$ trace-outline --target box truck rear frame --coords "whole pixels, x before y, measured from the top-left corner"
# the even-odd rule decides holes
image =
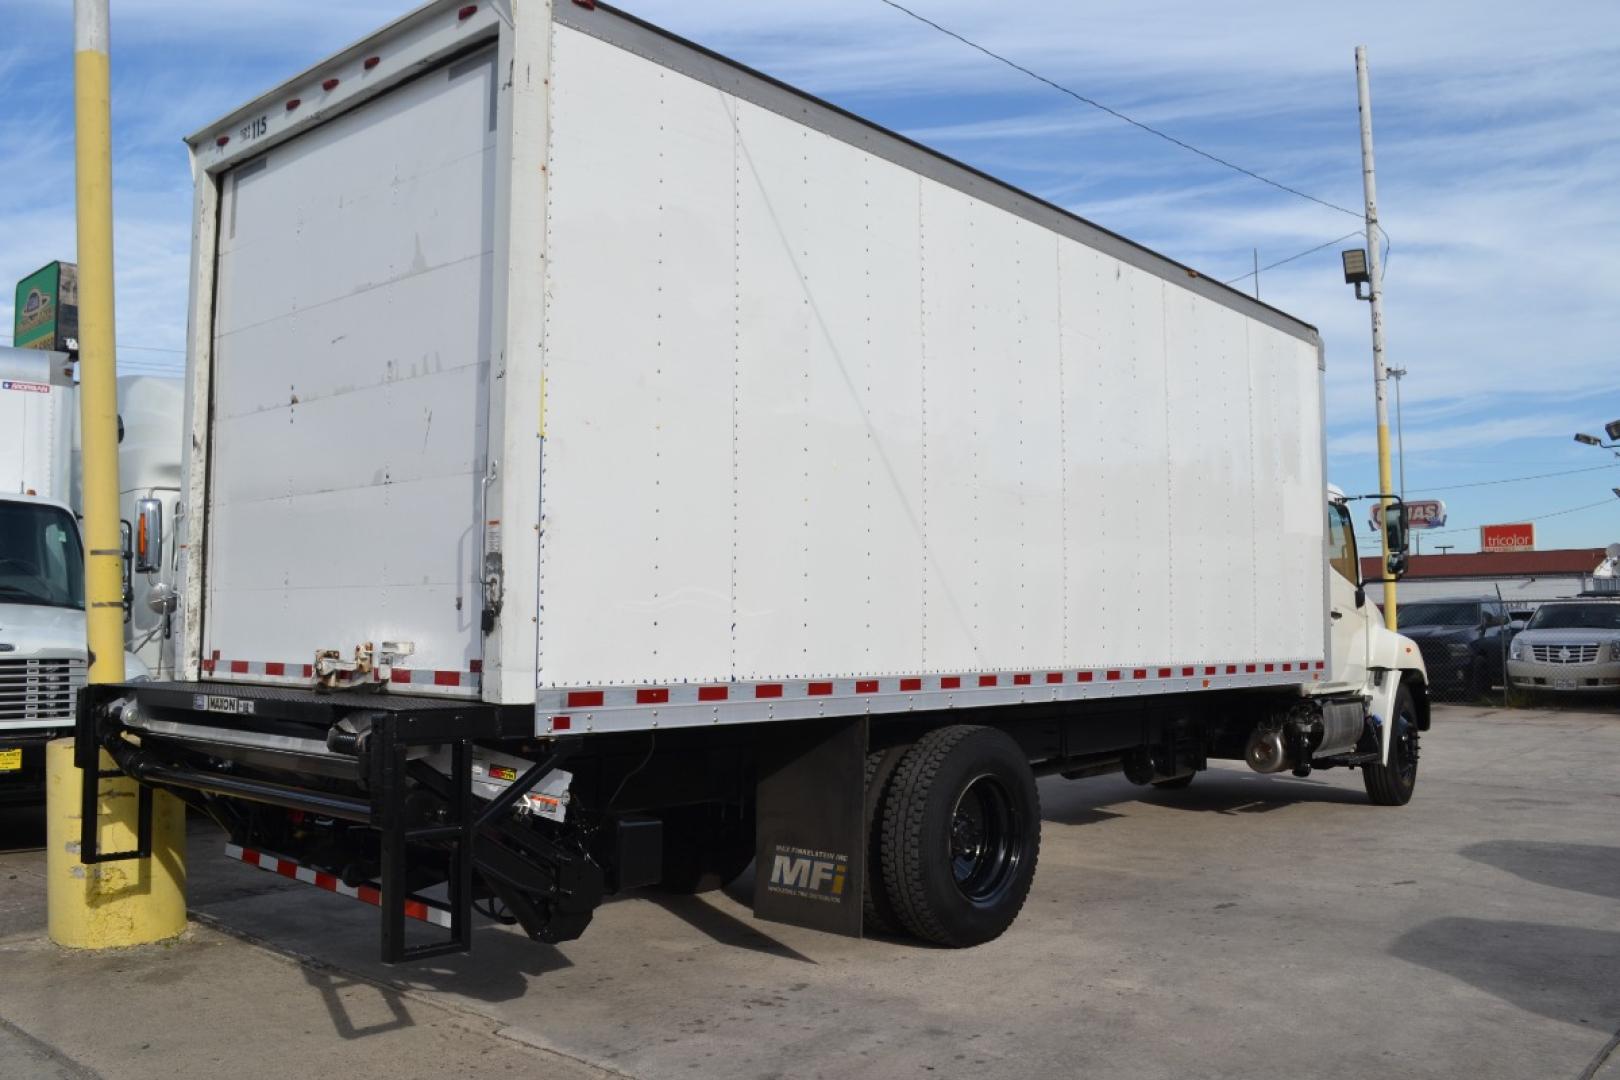
[[[380,903],[383,959],[392,962],[469,948],[475,909],[548,942],[577,937],[604,893],[656,883],[683,890],[733,878],[754,858],[757,914],[849,934],[878,928],[960,946],[994,938],[1014,919],[1029,887],[1040,836],[1035,776],[1122,773],[1137,783],[1181,787],[1213,757],[1246,759],[1259,770],[1364,767],[1374,802],[1405,803],[1415,782],[1418,733],[1429,725],[1423,673],[1414,651],[1370,622],[1360,584],[1336,580],[1322,529],[1324,440],[1320,341],[1312,327],[1023,192],[609,7],[575,3],[428,4],[191,137],[195,186],[189,378],[181,681],[91,688],[78,700],[81,767],[105,747],[123,771],[212,815],[259,865]],[[588,552],[542,513],[547,490],[571,491],[569,448],[590,447],[588,379],[545,353],[570,329],[550,308],[581,264],[547,265],[568,240],[550,218],[552,128],[560,94],[612,94],[611,65],[632,58],[820,136],[916,179],[920,201],[942,191],[1103,258],[1096,273],[1155,282],[1159,343],[1168,362],[1173,303],[1189,305],[1183,345],[1196,352],[1200,322],[1221,308],[1220,332],[1264,354],[1244,371],[1251,503],[1232,535],[1255,546],[1273,524],[1291,546],[1250,552],[1244,634],[1227,635],[1207,591],[1187,601],[1191,655],[1175,657],[1172,571],[1151,598],[1128,597],[1156,653],[1111,650],[1105,617],[1083,662],[1040,662],[1001,641],[915,662],[784,662],[781,649],[739,662],[733,622],[731,664],[660,670],[629,644],[623,670],[592,665],[614,644],[622,602],[590,626],[590,605],[545,560],[585,572]],[[210,639],[222,624],[242,642],[279,616],[238,586],[242,518],[236,489],[242,454],[265,454],[244,432],[275,404],[218,382],[224,306],[240,303],[241,283],[221,281],[221,265],[254,280],[235,242],[239,192],[221,189],[273,153],[446,70],[488,72],[493,158],[487,376],[483,455],[465,466],[479,518],[470,643],[373,640],[299,655],[231,654]],[[1144,440],[1145,480],[1169,502],[1176,468],[1192,479],[1174,493],[1204,513],[1196,452],[1173,447]],[[554,78],[555,27],[604,71]],[[444,939],[411,942],[406,919],[433,913]],[[1154,528],[1129,519],[1099,529],[1137,540]],[[995,443],[973,411],[972,454]],[[144,854],[96,851],[93,830],[83,838],[89,861]],[[1353,622],[1359,629],[1348,658],[1334,635]],[[584,214],[578,170],[560,178]],[[1218,343],[1204,365],[1227,379]],[[289,346],[274,340],[258,359],[280,359]],[[1275,474],[1254,482],[1260,452]],[[1070,638],[1067,561],[1063,639]],[[1099,555],[1100,588],[1113,568]],[[611,301],[587,314],[612,318]]]

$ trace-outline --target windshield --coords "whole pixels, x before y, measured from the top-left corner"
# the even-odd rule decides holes
[[[1540,607],[1527,624],[1527,629],[1583,629],[1620,630],[1620,603],[1596,603],[1592,604],[1551,604]]]
[[[83,558],[77,527],[71,515],[58,507],[36,503],[0,502],[0,603],[21,603],[84,609],[84,581]]]
[[[1416,626],[1441,626],[1464,627],[1478,626],[1481,622],[1478,605],[1471,603],[1422,603],[1402,606],[1398,612],[1402,628]]]

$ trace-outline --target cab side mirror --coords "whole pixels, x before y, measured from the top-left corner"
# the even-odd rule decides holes
[[[1383,517],[1387,547],[1389,553],[1386,566],[1388,576],[1397,578],[1403,576],[1407,568],[1407,556],[1409,541],[1409,529],[1406,506],[1402,503],[1391,503],[1384,506]]]
[[[132,577],[133,551],[132,547],[133,525],[127,520],[120,520],[121,553],[122,601],[125,622],[129,622],[132,614],[133,596]]]
[[[142,498],[137,505],[137,517],[134,528],[135,570],[142,573],[150,573],[160,571],[162,567],[163,537],[163,520],[161,500],[154,498]]]

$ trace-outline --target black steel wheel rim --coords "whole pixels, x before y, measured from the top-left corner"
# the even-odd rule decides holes
[[[947,841],[954,884],[963,897],[975,905],[992,905],[1006,893],[1016,876],[1022,857],[1024,823],[1005,785],[991,774],[981,774],[964,786],[953,809]]]
[[[1394,736],[1394,743],[1391,754],[1397,774],[1404,785],[1410,786],[1415,783],[1418,759],[1418,733],[1417,728],[1411,717],[1403,713],[1399,717]]]

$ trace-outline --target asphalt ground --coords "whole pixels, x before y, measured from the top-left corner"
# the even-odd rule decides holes
[[[224,859],[213,827],[194,822],[190,847],[192,929],[176,943],[93,955],[59,951],[44,939],[42,828],[36,815],[0,811],[0,1077],[276,1077],[315,1072],[342,1077],[439,1078],[451,1072],[538,1077],[1099,1077],[1150,1078],[1449,1077],[1620,1079],[1620,711],[1599,711],[1441,707],[1424,742],[1418,793],[1408,808],[1371,807],[1354,772],[1264,778],[1224,762],[1181,792],[1142,790],[1115,778],[1042,782],[1043,844],[1035,888],[1021,919],[1003,939],[970,951],[946,951],[897,940],[850,940],[751,919],[745,889],[686,899],[637,894],[605,904],[582,940],[549,948],[493,923],[478,928],[473,955],[392,968],[379,964],[374,910]]]

